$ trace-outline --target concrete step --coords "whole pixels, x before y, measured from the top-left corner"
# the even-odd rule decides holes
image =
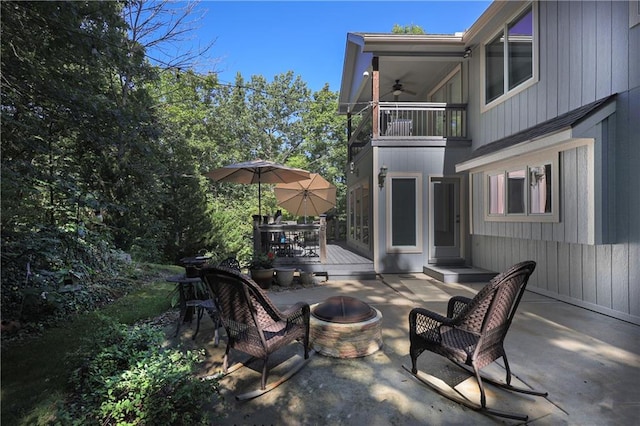
[[[427,275],[440,281],[446,283],[489,282],[497,273],[495,272],[479,268],[462,265],[428,265],[423,268],[423,272]]]
[[[318,276],[324,276],[333,281],[344,279],[359,279],[366,280],[375,279],[377,275],[373,269],[373,263],[366,263],[364,264],[310,264],[298,265],[299,268],[305,271],[313,272]]]

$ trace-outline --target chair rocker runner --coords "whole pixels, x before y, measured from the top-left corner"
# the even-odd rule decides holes
[[[536,265],[534,261],[525,261],[517,264],[495,277],[471,299],[460,296],[454,296],[448,301],[447,317],[422,308],[415,308],[409,313],[411,373],[422,382],[428,385],[446,397],[475,410],[480,410],[497,416],[526,421],[529,416],[487,408],[483,380],[506,389],[527,394],[546,397],[548,393],[511,386],[511,373],[503,343],[530,276]],[[480,391],[480,404],[471,401],[435,377],[418,370],[417,359],[425,350],[436,353],[452,361],[469,372],[475,375]],[[480,369],[503,357],[506,373],[506,383],[492,380],[480,374]]]
[[[223,362],[223,373],[228,374],[258,358],[263,360],[261,389],[236,396],[238,400],[255,398],[273,389],[286,381],[301,369],[309,360],[310,306],[306,303],[300,302],[283,311],[276,308],[264,292],[252,279],[236,270],[222,267],[206,267],[201,270],[201,276],[214,296],[218,311],[227,335],[227,345]],[[269,355],[297,340],[302,340],[304,348],[304,360],[296,364],[279,380],[267,385]],[[232,348],[252,356],[249,361],[228,366],[229,353]]]

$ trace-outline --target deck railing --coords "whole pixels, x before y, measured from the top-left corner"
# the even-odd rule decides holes
[[[254,224],[254,252],[273,252],[276,256],[276,264],[305,263],[326,263],[326,217],[320,216],[320,223],[312,224]]]
[[[379,110],[380,116],[380,125],[378,137],[428,137],[461,138],[466,138],[466,105],[462,104],[432,103],[423,103],[409,102],[403,103],[381,102]]]
[[[403,139],[466,138],[467,134],[466,111],[466,104],[459,104],[424,102],[380,102],[378,110],[378,128],[373,130],[372,110],[371,106],[365,109],[360,114],[352,116],[352,123],[358,125],[349,138],[350,156],[355,155],[359,149],[374,139],[386,140]]]

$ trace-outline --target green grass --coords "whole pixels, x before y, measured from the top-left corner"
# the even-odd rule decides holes
[[[146,276],[138,279],[132,292],[96,312],[81,315],[66,323],[45,331],[41,337],[32,339],[22,344],[14,344],[2,350],[1,369],[1,423],[8,425],[32,425],[47,424],[55,412],[56,404],[63,400],[69,373],[78,367],[79,357],[70,356],[79,351],[85,338],[91,335],[102,323],[100,314],[125,324],[132,324],[137,321],[157,316],[171,308],[171,296],[176,285],[164,281],[163,277],[180,272],[183,268],[167,266],[153,265]]]

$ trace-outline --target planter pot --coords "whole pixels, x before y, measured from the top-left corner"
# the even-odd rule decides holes
[[[274,269],[250,269],[251,278],[263,289],[267,289],[271,286],[273,279],[274,273]]]
[[[300,276],[302,284],[305,285],[309,285],[313,284],[314,273],[312,272],[301,272]]]
[[[280,286],[285,287],[290,286],[292,282],[294,277],[295,269],[293,268],[276,268],[276,281]]]

